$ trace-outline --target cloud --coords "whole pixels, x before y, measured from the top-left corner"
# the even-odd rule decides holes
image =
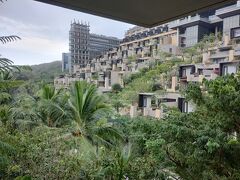
[[[54,36],[48,35],[49,30],[50,31],[49,27],[40,25],[36,25],[27,23],[20,22],[10,18],[1,16],[0,19],[0,32],[5,32],[0,35],[12,35],[12,34],[20,36],[22,40],[19,40],[5,44],[0,44],[0,54],[4,57],[6,57],[12,60],[17,64],[27,64],[29,65],[42,63],[57,60],[61,60],[61,52],[68,52],[68,44],[66,39],[62,38],[57,38]]]
[[[133,25],[116,21],[87,14],[42,3],[31,0],[10,0],[1,4],[0,19],[0,35],[16,35],[21,36],[22,40],[2,45],[0,43],[0,54],[15,61],[18,64],[36,64],[44,62],[49,62],[55,60],[61,60],[61,52],[68,52],[68,37],[71,20],[76,19],[81,21],[82,20],[90,23],[90,29],[92,33],[100,34],[122,38],[126,30]]]
[[[20,40],[17,41],[17,42],[5,44],[6,45],[1,45],[0,47],[4,49],[5,48],[10,48],[13,50],[17,50],[15,49],[22,50],[27,50],[31,52],[37,53],[41,52],[42,53],[49,51],[47,52],[61,52],[66,51],[68,50],[68,46],[65,42],[59,41],[53,41],[49,39],[31,36],[29,37],[25,37]]]

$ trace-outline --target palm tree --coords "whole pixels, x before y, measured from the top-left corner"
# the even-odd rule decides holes
[[[65,92],[64,94],[62,89],[56,90],[54,86],[49,85],[45,84],[47,85],[43,85],[43,86],[39,93],[39,105],[38,110],[40,117],[45,124],[50,127],[55,127],[63,125],[67,121],[69,116],[68,111],[68,96]]]
[[[118,131],[114,129],[111,123],[106,119],[107,115],[111,113],[111,107],[105,103],[103,97],[98,94],[95,86],[84,81],[76,82],[72,85],[70,91],[70,96],[69,103],[73,113],[73,119],[76,125],[77,129],[72,135],[85,138],[90,142],[98,147],[99,143],[103,144],[107,146],[112,146],[117,139],[122,138]]]

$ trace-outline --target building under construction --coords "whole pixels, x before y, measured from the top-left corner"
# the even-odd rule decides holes
[[[75,22],[71,23],[71,27],[69,33],[69,48],[71,56],[71,64],[69,68],[71,73],[71,69],[72,70],[75,64],[79,65],[82,67],[90,61],[89,42],[90,37],[89,36],[90,32],[89,24],[85,23],[78,23],[74,21]]]
[[[69,66],[69,72],[72,73],[74,65],[78,65],[82,68],[83,67],[91,61],[91,59],[95,58],[97,56],[102,55],[108,50],[115,47],[118,47],[120,43],[120,40],[114,37],[109,37],[102,35],[90,34],[90,27],[88,23],[82,23],[74,21],[75,22],[71,23],[71,27],[69,33],[69,42],[70,58],[71,58]]]

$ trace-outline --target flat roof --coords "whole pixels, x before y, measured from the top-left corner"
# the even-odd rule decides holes
[[[139,95],[150,96],[152,96],[156,94],[154,93],[139,93]]]
[[[221,7],[226,4],[236,2],[236,0],[94,0],[96,1],[90,0],[34,0],[37,1],[42,2],[59,6],[91,14],[125,22],[142,26],[147,27],[151,27],[171,21],[192,14],[213,8]]]
[[[218,64],[235,64],[240,63],[240,60],[233,60],[235,61],[229,61],[221,62]]]

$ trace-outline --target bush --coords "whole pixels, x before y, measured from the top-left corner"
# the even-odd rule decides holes
[[[119,84],[113,84],[112,87],[112,91],[115,93],[119,93],[122,89],[121,85]]]

